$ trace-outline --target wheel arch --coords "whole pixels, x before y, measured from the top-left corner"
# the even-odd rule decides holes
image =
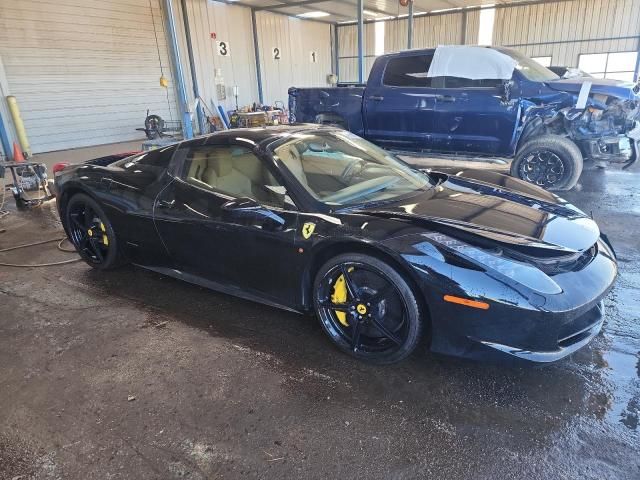
[[[316,274],[319,270],[330,258],[347,253],[356,253],[370,255],[389,264],[401,274],[415,294],[421,312],[424,316],[426,331],[430,332],[430,314],[429,307],[419,286],[419,281],[411,266],[400,257],[390,250],[385,248],[379,244],[355,240],[342,240],[326,242],[314,249],[311,259],[303,275],[302,290],[303,308],[308,311],[313,311],[313,286]]]
[[[64,229],[67,233],[66,219],[65,210],[70,198],[77,194],[84,194],[88,196],[94,200],[94,201],[98,202],[97,198],[93,195],[89,189],[77,183],[73,183],[63,188],[58,198],[58,207],[60,219]]]

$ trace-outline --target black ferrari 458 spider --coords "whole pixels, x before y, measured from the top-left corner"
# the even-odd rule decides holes
[[[616,279],[617,267],[613,250],[592,219],[557,196],[510,177],[486,171],[420,171],[345,130],[305,125],[286,127],[232,130],[121,158],[107,157],[65,167],[55,174],[58,208],[66,232],[85,262],[98,269],[109,269],[127,262],[220,291],[299,312],[316,314],[325,332],[340,349],[362,360],[390,364],[406,358],[422,341],[433,351],[471,358],[505,358],[544,362],[559,360],[587,344],[601,329],[604,316],[602,301]]]

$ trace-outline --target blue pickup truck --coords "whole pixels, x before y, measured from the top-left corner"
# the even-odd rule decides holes
[[[531,59],[511,49],[489,47],[451,46],[422,50],[411,50],[377,57],[366,85],[341,85],[324,88],[289,88],[290,121],[338,125],[387,149],[410,152],[436,152],[456,155],[497,157],[511,161],[511,175],[549,189],[568,190],[577,183],[585,159],[597,162],[600,167],[614,162],[629,166],[638,159],[640,142],[640,98],[638,85],[621,81],[590,78],[563,79]]]

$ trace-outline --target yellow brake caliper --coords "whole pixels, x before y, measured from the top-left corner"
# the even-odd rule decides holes
[[[331,297],[331,302],[334,304],[341,304],[346,302],[348,295],[347,291],[346,282],[344,278],[344,275],[340,275],[336,280]],[[350,326],[347,321],[345,312],[335,311],[336,315],[340,323],[346,327]],[[347,270],[351,273],[354,269],[354,266]]]
[[[109,241],[107,236],[106,233],[106,229],[103,223],[101,221],[100,224],[100,228],[102,232],[102,241],[105,246],[107,246],[109,245]]]

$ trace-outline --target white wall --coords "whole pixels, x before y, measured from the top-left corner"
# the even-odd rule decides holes
[[[159,85],[160,71],[149,0],[66,0],[62,3],[56,0],[0,0],[0,56],[4,64],[10,93],[17,97],[32,148],[34,153],[137,139],[142,135],[134,129],[142,126],[148,108],[166,118],[178,118],[162,13],[158,0],[151,0],[165,78],[171,81],[168,91]]]
[[[317,22],[308,21],[267,12],[256,12],[258,38],[263,84],[264,102],[271,105],[278,100],[283,101],[286,107],[288,100],[287,89],[292,86],[301,87],[327,86],[327,75],[332,72],[331,61],[331,30],[330,25]],[[279,48],[281,52],[279,60],[274,59],[273,48]],[[312,64],[311,57],[311,52],[316,52],[316,62]]]
[[[258,95],[256,70],[250,9],[206,0],[187,0],[186,4],[197,79],[201,96],[211,109],[213,100],[227,111],[235,108],[235,99],[233,95],[233,85],[239,86],[239,105],[257,102]],[[179,0],[174,0],[174,5],[181,57],[185,78],[186,87],[190,100],[193,101],[193,91],[182,14]],[[215,82],[215,69],[221,69],[226,89],[226,100],[217,101]],[[224,56],[218,54],[218,46],[217,42],[224,42],[228,47],[228,55]],[[211,33],[216,34],[216,39],[212,38]]]

